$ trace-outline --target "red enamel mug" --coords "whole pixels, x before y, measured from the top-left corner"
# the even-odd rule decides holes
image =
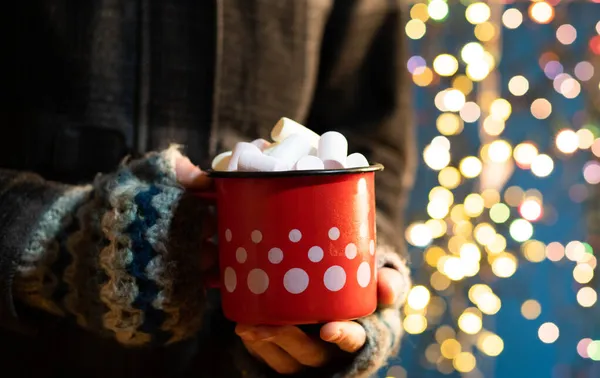
[[[375,253],[376,240],[375,173],[383,169],[383,165],[375,164],[368,167],[337,170],[294,171],[276,172],[242,172],[212,171],[208,174],[214,179],[218,224],[220,287],[224,316],[237,323],[278,325],[291,324],[299,325],[360,318],[373,313],[377,305],[377,277]]]

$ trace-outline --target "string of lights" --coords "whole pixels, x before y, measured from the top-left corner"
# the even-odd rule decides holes
[[[489,325],[502,306],[502,295],[492,288],[495,281],[511,278],[523,263],[571,263],[577,305],[585,309],[594,308],[598,298],[595,276],[597,262],[592,241],[586,240],[552,241],[545,243],[532,237],[538,224],[555,223],[560,216],[538,189],[504,185],[515,170],[527,171],[541,180],[554,174],[556,161],[584,153],[587,161],[580,170],[586,183],[592,185],[600,183],[600,130],[582,110],[574,120],[566,120],[553,107],[551,92],[570,100],[584,95],[582,91],[600,91],[600,83],[593,62],[600,59],[600,16],[593,35],[587,40],[588,60],[575,61],[577,57],[561,54],[562,48],[584,37],[575,25],[570,24],[561,10],[570,1],[499,1],[495,2],[430,0],[411,3],[409,20],[405,29],[407,37],[426,47],[408,59],[407,66],[415,85],[432,94],[433,104],[440,113],[435,120],[437,133],[420,153],[427,169],[437,172],[437,183],[429,189],[427,208],[407,227],[405,237],[410,245],[423,250],[424,265],[415,274],[415,284],[408,296],[403,326],[408,334],[423,335],[415,348],[425,350],[422,363],[445,374],[460,373],[469,377],[480,377],[479,356],[496,357],[504,351],[504,339],[484,326],[484,319]],[[511,76],[505,87],[494,90],[486,80],[496,74],[502,57],[499,45],[503,31],[520,28],[527,22],[555,27],[555,40],[535,62],[520,62],[538,65],[544,76],[532,77],[522,74]],[[527,111],[532,118],[549,124],[547,138],[553,137],[553,144],[548,148],[532,138],[514,142],[502,136],[513,113]],[[464,35],[464,42],[456,52],[440,52],[433,42],[447,28],[456,27],[448,21],[450,12],[460,13],[473,34]],[[589,336],[572,345],[582,359],[600,361],[600,341]],[[478,154],[465,154],[463,131],[473,123],[480,127]],[[539,342],[555,343],[560,335],[560,328],[553,322],[536,322]],[[521,317],[535,322],[543,311],[540,301],[528,297],[521,302]],[[590,197],[589,185],[575,184],[568,189],[568,196],[574,203],[582,203]],[[386,375],[390,377],[406,377],[406,370],[401,366],[393,366]]]

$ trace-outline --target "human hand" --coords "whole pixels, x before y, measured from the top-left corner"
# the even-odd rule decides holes
[[[248,352],[280,374],[294,374],[306,367],[319,367],[325,365],[340,354],[357,352],[366,343],[366,331],[359,323],[352,321],[334,321],[321,326],[319,338],[305,334],[300,328],[293,326],[254,326],[238,324],[235,331],[241,338]],[[400,273],[394,269],[385,267],[378,270],[378,301],[380,306],[389,306],[395,303],[403,286],[403,279]]]
[[[175,171],[177,180],[185,189],[197,191],[201,191],[208,190],[212,184],[212,179],[203,171],[199,167],[195,165],[186,156],[179,156],[175,162]],[[204,241],[202,248],[203,253],[200,259],[200,272],[207,272],[212,271],[217,267],[218,255],[218,251],[217,247],[210,239],[215,236],[217,229],[216,215],[213,213],[209,213],[202,221],[202,237]]]

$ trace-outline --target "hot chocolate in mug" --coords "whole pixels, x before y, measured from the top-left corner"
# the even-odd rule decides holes
[[[217,208],[220,287],[224,315],[232,321],[245,324],[296,325],[355,319],[369,315],[376,310],[377,302],[376,230],[375,173],[383,169],[381,164],[373,164],[368,167],[332,170],[263,172],[209,171],[215,183],[215,192],[196,193],[199,197],[215,199]]]

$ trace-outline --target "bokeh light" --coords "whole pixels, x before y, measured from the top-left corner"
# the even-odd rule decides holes
[[[529,15],[532,20],[537,23],[542,24],[546,24],[553,20],[555,14],[554,9],[550,4],[545,1],[537,1],[539,2],[534,2],[530,5],[529,10]]]
[[[502,21],[505,27],[509,29],[516,29],[522,24],[523,20],[523,15],[518,9],[514,8],[510,8],[505,10],[502,16]]]
[[[546,322],[541,325],[538,330],[538,336],[542,342],[547,343],[554,343],[559,337],[560,332],[558,327],[554,323],[550,322]]]

